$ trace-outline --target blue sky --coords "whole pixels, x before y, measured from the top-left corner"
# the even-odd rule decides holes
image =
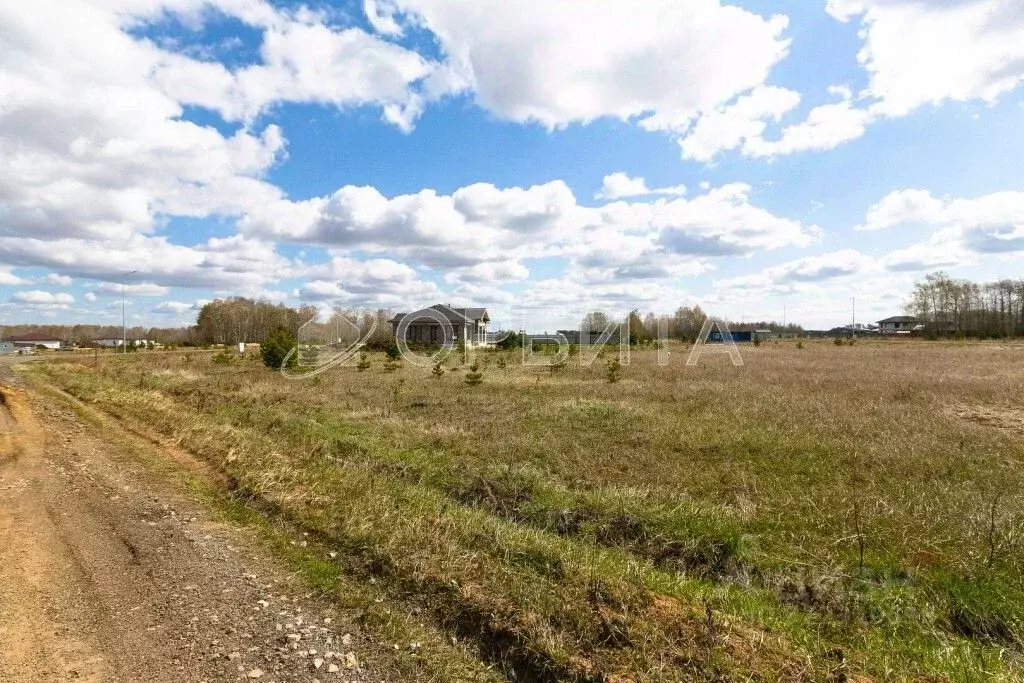
[[[487,306],[499,322],[541,329],[568,326],[588,309],[666,311],[694,303],[734,319],[782,318],[821,328],[845,322],[854,296],[863,321],[898,313],[913,281],[938,268],[976,281],[1020,276],[1024,236],[1023,137],[1024,7],[1013,0],[820,0],[649,2],[389,0],[308,4],[237,0],[64,0],[0,9],[0,119],[0,322],[120,322],[120,282],[129,270],[130,323],[152,326],[189,324],[204,300],[239,294],[318,306],[414,308],[440,301]]]

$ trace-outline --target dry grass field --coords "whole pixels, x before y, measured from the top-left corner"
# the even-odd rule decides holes
[[[618,383],[608,383],[604,361],[555,371],[520,366],[512,355],[479,352],[483,383],[468,387],[465,366],[450,361],[443,377],[409,364],[387,373],[380,354],[364,372],[343,367],[291,382],[251,358],[215,364],[210,353],[154,352],[38,363],[24,371],[34,382],[53,385],[119,418],[126,427],[190,452],[214,466],[235,504],[294,529],[331,554],[304,564],[309,580],[351,602],[365,594],[382,595],[396,610],[367,610],[367,628],[393,633],[413,628],[426,643],[457,642],[459,655],[427,647],[407,658],[406,680],[627,681],[754,680],[1024,680],[1024,344],[862,341],[846,347],[819,340],[743,347],[744,366],[707,352],[697,367],[685,367],[687,347],[669,345],[670,365],[658,368],[652,351],[634,352]]]

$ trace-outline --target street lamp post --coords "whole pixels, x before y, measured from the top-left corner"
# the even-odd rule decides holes
[[[122,276],[122,345],[123,353],[127,353],[126,336],[126,316],[125,312],[126,306],[126,279],[130,276],[138,272],[137,270],[126,273]]]

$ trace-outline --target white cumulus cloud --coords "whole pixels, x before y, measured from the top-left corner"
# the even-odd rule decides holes
[[[27,280],[14,274],[10,268],[4,268],[0,267],[0,285],[15,285],[28,284]]]
[[[892,192],[879,202],[869,208],[865,222],[861,225],[855,226],[857,230],[870,231],[883,229],[903,224],[920,222],[931,223],[940,223],[944,206],[943,200],[934,197],[927,190],[907,189]]]
[[[60,307],[65,308],[76,301],[71,293],[57,292],[57,293],[39,290],[17,291],[10,298],[11,303],[43,308],[54,307]]]
[[[526,188],[501,188],[488,184],[473,184],[443,196],[431,190],[388,198],[372,187],[345,186],[330,196],[298,202],[284,200],[249,213],[240,225],[253,239],[282,239],[403,258],[415,266],[440,270],[460,281],[488,276],[501,281],[522,279],[522,259],[555,256],[578,260],[582,268],[611,270],[619,279],[665,277],[693,271],[703,259],[749,254],[789,246],[806,246],[818,240],[820,228],[775,215],[751,202],[751,187],[741,183],[727,184],[689,199],[680,197],[636,202],[617,201],[597,207],[582,206],[561,179]]]
[[[727,289],[752,290],[763,292],[783,294],[808,289],[808,285],[815,285],[840,278],[861,277],[879,271],[879,265],[877,261],[853,249],[846,249],[838,251],[800,258],[763,269],[757,273],[721,281],[719,285]]]
[[[1024,5],[1017,0],[827,0],[827,11],[841,22],[860,19],[864,44],[857,58],[868,72],[870,80],[865,94],[878,100],[874,110],[887,116],[903,116],[923,105],[952,101],[978,100],[991,102],[1018,86],[1024,78]]]
[[[868,87],[856,94],[846,85],[832,85],[827,91],[841,101],[816,105],[798,122],[788,123],[776,135],[766,132],[770,124],[777,124],[799,104],[800,95],[774,86],[759,87],[703,115],[679,141],[685,158],[708,162],[724,151],[737,150],[751,158],[772,157],[808,151],[826,151],[863,136],[870,125],[882,119],[904,117],[923,106],[954,102],[980,101],[991,104],[1024,82],[1024,5],[1017,0],[827,0],[826,11],[843,23],[859,18],[863,45],[856,58],[868,72]]]
[[[900,226],[929,226],[935,230],[924,240],[889,253],[882,260],[888,269],[902,271],[913,271],[977,263],[982,256],[1024,252],[1024,191],[1002,191],[974,198],[937,197],[925,189],[904,189],[892,192],[869,209],[865,221],[855,229],[868,231],[887,229]]]
[[[99,294],[120,296],[122,291],[126,294],[137,296],[152,297],[159,297],[164,296],[169,292],[169,288],[151,283],[136,283],[126,284],[122,287],[121,283],[111,282],[107,282],[101,284],[95,291]]]
[[[646,180],[642,177],[631,177],[622,171],[609,174],[603,178],[601,190],[595,194],[595,198],[611,200],[633,197],[655,195],[669,195],[680,196],[686,194],[686,187],[681,185],[650,189],[647,185]]]
[[[176,301],[163,301],[152,310],[158,313],[180,316],[195,310],[195,305],[192,303]]]
[[[668,0],[580,2],[576,0],[549,0],[540,6],[499,0],[480,0],[455,6],[448,0],[373,0],[365,4],[372,23],[394,34],[396,18],[433,32],[451,65],[471,84],[479,105],[500,117],[519,122],[536,122],[550,128],[607,117],[629,120],[639,117],[640,125],[649,130],[683,131],[692,119],[765,82],[771,68],[787,54],[789,42],[784,36],[789,19],[781,14],[767,17],[715,0]]]

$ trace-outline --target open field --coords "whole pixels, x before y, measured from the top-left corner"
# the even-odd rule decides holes
[[[54,386],[122,421],[128,429],[187,452],[213,466],[229,496],[267,518],[285,522],[337,555],[321,572],[326,590],[338,583],[370,587],[410,610],[439,641],[449,636],[469,645],[476,660],[440,661],[425,654],[406,669],[407,680],[663,681],[715,680],[1020,680],[1024,675],[1024,514],[1024,344],[877,342],[838,347],[829,342],[769,343],[743,349],[744,367],[732,367],[726,357],[705,354],[698,367],[684,367],[687,348],[670,345],[670,366],[657,368],[651,351],[635,352],[619,383],[608,383],[603,361],[558,372],[499,363],[497,352],[479,352],[484,383],[467,387],[464,365],[439,378],[409,364],[389,374],[378,355],[365,372],[344,368],[292,382],[249,358],[218,365],[205,353],[155,352],[93,358],[55,358],[20,370],[33,384]],[[391,623],[369,620],[368,630],[395,628]]]

